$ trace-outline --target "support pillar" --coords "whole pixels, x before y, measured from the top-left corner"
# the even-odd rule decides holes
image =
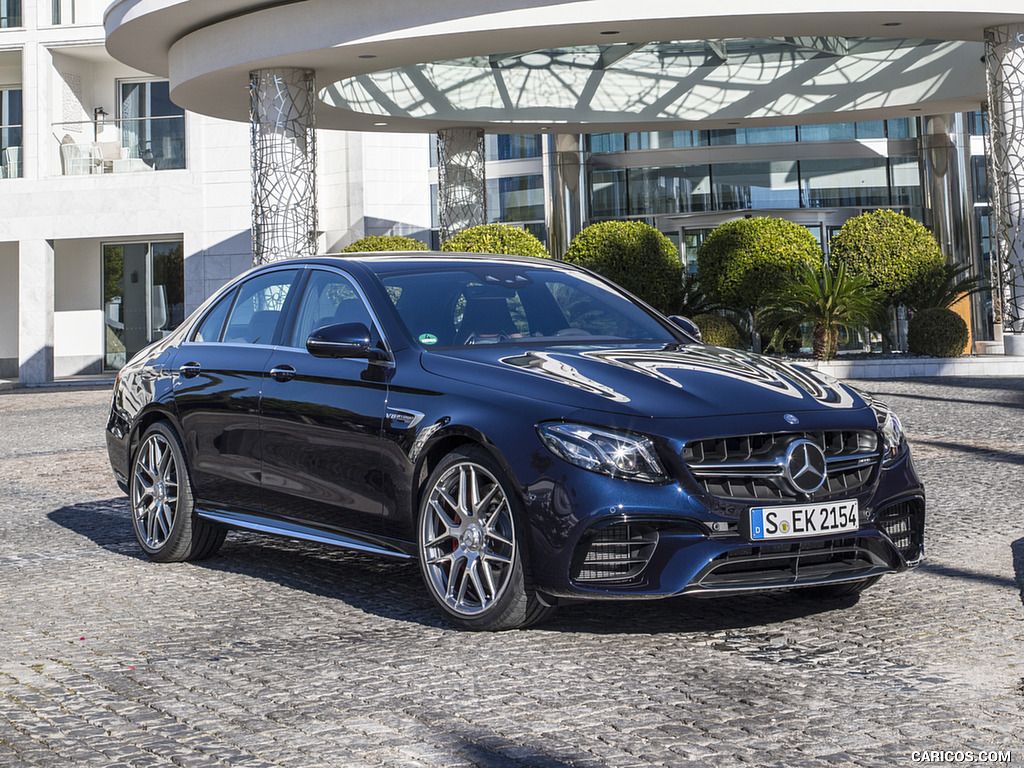
[[[252,196],[252,231],[253,261],[256,265],[289,258],[316,255],[318,248],[316,187],[315,74],[312,70],[290,69],[271,69],[250,72]]]
[[[586,220],[586,181],[585,176],[586,160],[582,147],[582,136],[574,134],[554,134],[545,137],[544,160],[545,220],[547,232],[547,246],[552,258],[560,259],[564,256],[573,237],[581,231]]]
[[[995,320],[1002,323],[1003,332],[1021,333],[1024,320],[1024,24],[985,29],[989,125],[989,167],[991,218],[994,238],[993,297]],[[1017,349],[1024,337],[1013,339],[1004,335],[1004,345],[1008,354]],[[1022,347],[1016,354],[1024,354]]]
[[[54,248],[51,240],[33,240],[19,242],[18,270],[19,332],[18,344],[19,382],[23,384],[38,384],[53,381],[54,373]]]
[[[970,138],[963,114],[926,116],[922,120],[919,143],[922,167],[924,171],[924,222],[934,235],[942,252],[951,264],[970,267],[968,275],[980,276],[983,272],[976,250],[973,182],[970,166]],[[972,300],[969,314],[966,303],[962,311],[970,329],[972,339],[989,338],[988,320],[980,301]]]
[[[484,131],[477,129],[455,128],[437,131],[438,154],[438,209],[440,237],[442,243],[464,229],[486,223],[486,187],[485,176]]]

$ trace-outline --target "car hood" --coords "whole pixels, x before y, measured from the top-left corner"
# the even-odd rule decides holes
[[[509,392],[577,408],[659,418],[680,418],[761,413],[862,408],[867,404],[857,393],[828,376],[775,359],[707,345],[692,344],[676,349],[579,346],[550,346],[539,348],[481,345],[455,350],[424,353],[423,368],[435,374],[498,391]]]

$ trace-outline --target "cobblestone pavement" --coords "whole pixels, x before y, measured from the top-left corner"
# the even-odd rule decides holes
[[[885,579],[853,605],[815,604],[790,595],[570,606],[541,628],[497,634],[464,633],[445,626],[430,607],[415,566],[252,534],[231,534],[219,557],[201,563],[161,565],[143,559],[133,539],[126,502],[111,479],[101,438],[108,391],[17,391],[0,397],[0,766],[247,766],[509,766],[545,767],[914,765],[914,752],[1010,752],[1012,765],[1024,765],[1024,672],[1021,584],[1024,579],[1024,382],[994,379],[863,382],[902,414],[929,492],[928,558],[919,571]]]

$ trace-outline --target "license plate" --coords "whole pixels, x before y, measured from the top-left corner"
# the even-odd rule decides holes
[[[855,499],[834,502],[793,506],[777,506],[750,509],[750,539],[755,541],[819,536],[859,530],[859,518],[858,503]]]

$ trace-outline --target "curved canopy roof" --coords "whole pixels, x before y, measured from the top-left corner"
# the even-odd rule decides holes
[[[366,130],[426,131],[459,125],[504,132],[635,130],[734,125],[738,122],[811,123],[976,109],[984,97],[983,34],[987,26],[1024,23],[1024,9],[1017,0],[989,0],[969,9],[943,0],[905,0],[896,10],[880,0],[832,5],[825,11],[817,0],[781,0],[768,6],[754,0],[721,0],[712,7],[691,8],[661,0],[507,0],[499,10],[487,0],[448,3],[401,0],[378,3],[344,0],[245,2],[238,0],[117,0],[104,17],[110,54],[133,67],[170,78],[174,101],[192,111],[235,120],[248,120],[248,73],[256,69],[291,67],[315,69],[321,101],[316,119],[320,127]]]

